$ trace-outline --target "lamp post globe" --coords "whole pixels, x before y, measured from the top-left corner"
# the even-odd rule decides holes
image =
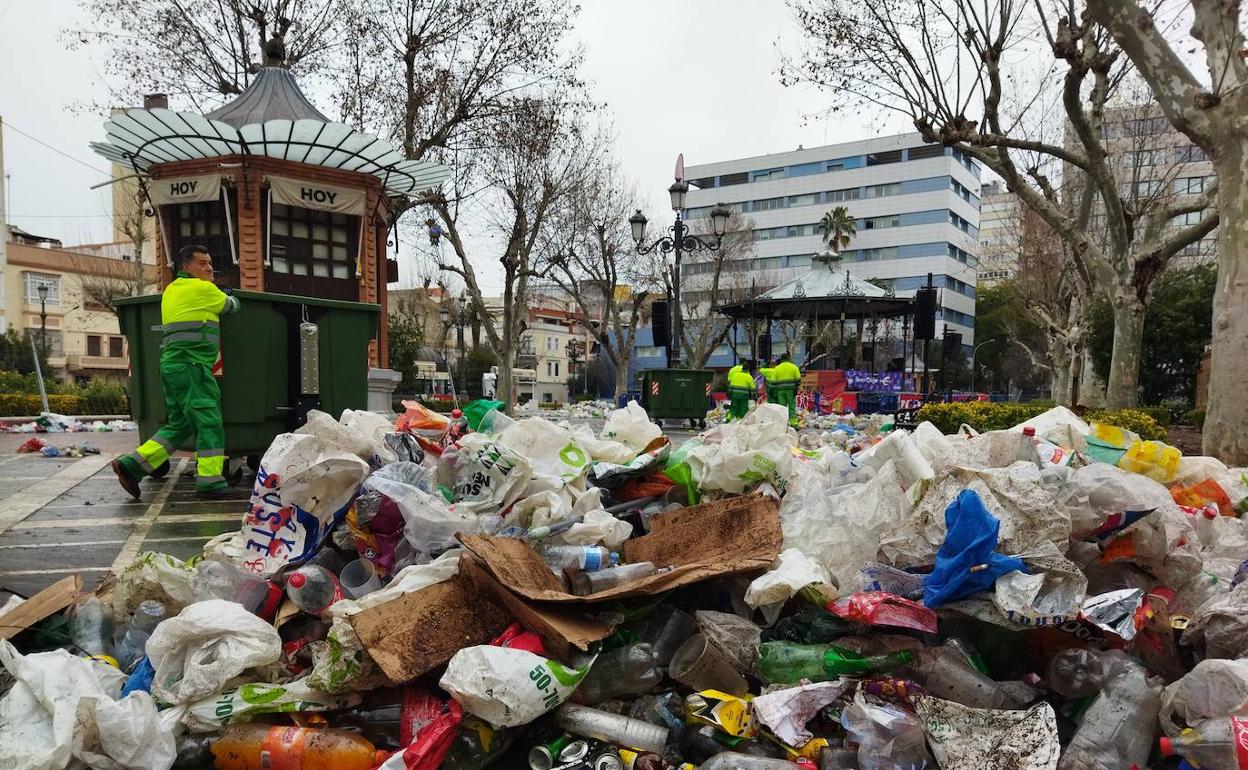
[[[725,235],[728,221],[731,215],[731,211],[723,202],[715,204],[717,205],[709,212],[712,219],[713,230],[716,236],[721,237]]]
[[[682,180],[677,180],[668,189],[671,200],[671,204],[673,211],[679,212],[684,210],[685,206],[685,199],[688,188],[688,184]]]
[[[644,239],[646,226],[648,221],[639,208],[628,220],[631,228],[631,233],[635,242],[640,245]]]

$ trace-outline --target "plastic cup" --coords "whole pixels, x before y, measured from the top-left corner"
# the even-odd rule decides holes
[[[668,666],[678,648],[698,631],[698,624],[692,616],[675,607],[669,605],[659,609],[648,623],[643,634],[644,639],[652,643],[656,663],[661,667]]]
[[[698,633],[688,639],[673,655],[669,668],[670,676],[696,691],[717,690],[735,695],[748,694],[748,685],[743,676],[737,672],[730,658],[721,650],[710,642],[704,634]]]
[[[344,589],[353,598],[359,598],[381,588],[382,584],[380,579],[371,563],[363,559],[357,559],[344,566],[339,576],[339,580]]]

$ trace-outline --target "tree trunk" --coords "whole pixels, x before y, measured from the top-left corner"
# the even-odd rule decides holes
[[[1106,408],[1111,409],[1133,408],[1138,404],[1139,376],[1145,308],[1134,296],[1117,296],[1113,298],[1114,336],[1106,393]]]
[[[1205,454],[1217,457],[1229,466],[1248,466],[1248,400],[1242,392],[1248,377],[1248,308],[1244,305],[1248,292],[1248,189],[1248,177],[1244,166],[1248,159],[1248,146],[1241,142],[1238,147],[1231,146],[1217,158],[1213,166],[1219,181],[1217,206],[1221,214],[1220,225],[1217,231],[1218,273],[1213,303],[1211,369],[1208,390],[1208,405],[1203,432],[1203,450]]]
[[[1054,338],[1050,340],[1051,352],[1049,358],[1052,370],[1050,379],[1051,385],[1051,398],[1055,403],[1070,406],[1070,370],[1068,348],[1060,338]]]
[[[615,361],[615,383],[613,396],[618,406],[620,397],[627,392],[628,380],[628,371],[630,360],[626,357],[621,357],[621,361]]]

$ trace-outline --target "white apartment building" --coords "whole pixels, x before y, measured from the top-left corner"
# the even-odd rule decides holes
[[[1008,191],[999,180],[983,185],[981,192],[981,206],[980,210],[978,284],[982,286],[992,286],[1013,277],[1017,269],[1022,223],[1020,201],[1017,195]]]
[[[733,280],[761,291],[807,271],[813,255],[827,251],[819,223],[825,212],[842,205],[856,218],[857,234],[842,252],[846,268],[857,277],[889,280],[896,291],[904,295],[923,285],[929,272],[941,294],[936,326],[939,337],[945,327],[962,333],[964,346],[974,344],[975,291],[980,219],[980,169],[975,162],[950,148],[923,143],[917,132],[787,152],[688,166],[687,218],[696,225],[720,201],[754,221],[754,256],[739,260]],[[698,301],[710,265],[686,263],[681,282],[686,301]],[[709,365],[726,365],[717,354]]]

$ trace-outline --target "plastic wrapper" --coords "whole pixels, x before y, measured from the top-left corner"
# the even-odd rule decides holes
[[[197,701],[221,691],[232,678],[253,667],[266,665],[279,660],[282,642],[275,628],[235,603],[222,600],[211,600],[190,605],[176,616],[162,621],[147,641],[146,649],[155,671],[152,692],[159,700],[176,705]]]
[[[418,402],[406,400],[401,402],[405,410],[396,420],[395,429],[399,432],[417,433],[433,439],[439,438],[445,433],[449,426],[449,420],[446,416],[429,409]]]
[[[1126,641],[1132,640],[1144,622],[1143,614],[1145,594],[1141,589],[1122,589],[1084,598],[1081,612],[1084,619],[1105,630],[1114,633]]]
[[[1200,662],[1177,681],[1166,687],[1162,695],[1160,721],[1163,730],[1168,737],[1177,737],[1184,727],[1191,726],[1202,720],[1248,713],[1248,660],[1207,659]]]
[[[642,452],[650,442],[662,435],[662,430],[650,420],[648,415],[642,407],[634,401],[629,401],[625,408],[614,410],[609,414],[600,434],[602,439],[611,440],[625,444],[636,453]]]
[[[59,650],[22,656],[9,642],[0,640],[0,664],[13,678],[13,684],[0,699],[0,766],[8,770],[57,770],[72,765],[111,770],[168,770],[177,755],[172,728],[159,717],[151,695],[140,690],[117,700],[125,676],[110,666]]]
[[[1181,639],[1181,644],[1194,646],[1202,643],[1207,658],[1236,658],[1248,656],[1248,583],[1241,583],[1230,592],[1216,597],[1200,607],[1183,633]]]
[[[1004,617],[1012,624],[1035,627],[1061,625],[1077,618],[1086,594],[1087,579],[1077,566],[1060,556],[1042,556],[1025,560],[1033,574],[1027,574],[1015,571],[1004,574],[996,581],[993,601]]]
[[[829,604],[828,608],[831,612],[844,619],[879,626],[889,626],[905,628],[933,634],[937,632],[937,617],[934,611],[916,602],[883,592],[862,592],[843,597]]]
[[[175,612],[194,601],[194,588],[197,577],[195,569],[176,557],[150,551],[140,553],[122,572],[113,591],[112,604],[114,614],[119,617],[125,617],[133,613],[142,601],[153,600],[161,602],[171,612]]]
[[[217,694],[189,704],[183,721],[190,730],[197,732],[217,731],[230,724],[249,720],[262,715],[329,711],[351,707],[359,703],[362,697],[357,693],[334,695],[312,688],[305,678],[284,684],[257,682],[231,687]]]
[[[863,591],[882,591],[913,599],[922,599],[924,585],[924,575],[907,572],[894,567],[876,562],[867,562],[860,570],[858,576],[858,588]]]
[[[589,665],[579,668],[567,668],[556,662],[524,650],[485,645],[461,648],[451,659],[438,685],[454,697],[467,711],[497,727],[513,727],[526,724],[566,701],[589,670]]]
[[[1027,572],[1026,567],[1020,559],[996,553],[1000,522],[988,512],[978,494],[969,489],[958,495],[945,510],[946,536],[936,554],[936,564],[933,572],[924,578],[924,605],[935,608],[949,601],[989,589],[1000,576],[1011,571]]]
[[[1128,446],[1126,454],[1117,462],[1118,466],[1126,470],[1149,477],[1159,482],[1168,483],[1174,479],[1181,457],[1181,452],[1176,448],[1159,441],[1135,441]]]
[[[1225,490],[1213,478],[1208,478],[1186,487],[1178,485],[1171,486],[1170,491],[1175,502],[1181,505],[1199,508],[1209,505],[1216,505],[1221,515],[1229,516],[1234,515],[1233,506]]]
[[[927,695],[914,695],[912,701],[921,721],[930,747],[941,770],[983,770],[987,768],[1009,768],[1013,770],[1055,770],[1061,753],[1055,712],[1049,703],[1040,703],[1026,710],[998,710],[973,708]]]
[[[785,602],[794,596],[804,587],[811,584],[829,584],[832,579],[828,570],[814,559],[796,548],[788,548],[781,552],[769,571],[751,582],[745,593],[744,599],[747,605],[753,608]]]
[[[833,681],[810,684],[787,688],[759,696],[752,701],[755,718],[791,747],[800,748],[815,736],[805,727],[819,710],[842,696],[854,686],[853,680],[839,679]]]

